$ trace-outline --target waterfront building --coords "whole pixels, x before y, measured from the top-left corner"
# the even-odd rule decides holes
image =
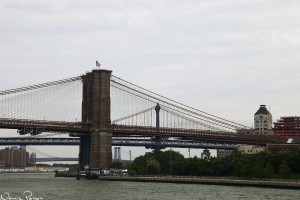
[[[260,134],[272,134],[272,117],[271,113],[267,110],[266,105],[260,105],[260,107],[256,113],[254,115],[254,125],[255,133]]]
[[[296,152],[300,150],[300,144],[268,144],[266,147],[266,151],[268,151],[270,153],[287,152]]]
[[[4,166],[7,167],[12,167],[13,165],[13,150],[7,147],[5,149],[1,149],[0,152],[0,160],[4,162]]]
[[[282,117],[275,122],[274,123],[274,134],[282,136],[291,137],[299,137],[300,135],[300,116],[285,116],[287,117]]]
[[[221,149],[217,149],[217,157],[220,158],[225,158],[231,155],[232,154],[232,150]]]
[[[242,154],[254,154],[258,153],[265,150],[264,149],[264,148],[259,146],[247,145],[238,145],[237,148]]]
[[[15,146],[11,147],[13,148],[6,147],[5,149],[0,150],[0,165],[6,167],[18,167],[22,168],[26,167],[28,161],[29,155],[29,154],[24,147],[19,148]]]
[[[22,167],[22,168],[26,167],[29,155],[28,156],[28,152],[26,152],[26,149],[21,147],[22,148],[17,149],[13,151],[13,166],[18,167]]]

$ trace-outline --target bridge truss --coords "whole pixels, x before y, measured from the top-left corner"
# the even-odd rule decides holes
[[[231,150],[237,146],[233,144],[212,143],[208,143],[195,140],[184,140],[176,138],[171,140],[167,139],[164,139],[158,142],[150,138],[124,138],[114,137],[112,140],[112,146],[123,146],[142,147],[151,148],[149,149],[158,148],[183,148],[206,149],[224,149]],[[50,138],[16,137],[10,138],[0,138],[0,145],[6,146],[15,145],[25,146],[32,145],[61,145],[66,146],[64,145],[78,146],[80,143],[80,138]]]

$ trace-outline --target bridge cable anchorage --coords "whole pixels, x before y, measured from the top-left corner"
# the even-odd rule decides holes
[[[112,77],[120,80],[126,83],[143,90],[148,92],[154,95],[158,96],[162,98],[178,104],[180,105],[188,108],[202,113],[218,119],[223,120],[229,123],[231,123],[237,125],[237,127],[246,129],[250,129],[251,128],[244,125],[228,120],[225,119],[208,113],[195,108],[189,106],[179,102],[166,97],[151,91],[137,85],[127,81],[119,77],[112,75],[111,75]]]
[[[155,100],[161,103],[165,103],[166,104],[177,108],[186,112],[193,113],[191,114],[197,115],[203,118],[205,118],[212,121],[216,122],[218,124],[222,124],[226,126],[230,129],[238,129],[242,128],[235,125],[225,122],[229,120],[223,121],[219,120],[222,118],[215,119],[211,116],[213,115],[208,116],[202,115],[204,114],[196,113],[195,111],[189,110],[188,109],[181,106],[176,105],[173,103],[169,102],[165,100],[163,100],[157,97],[155,97],[149,94],[147,94],[136,89],[132,88],[128,86],[118,82],[114,80],[111,80],[111,82],[119,85],[123,87],[136,93],[141,94],[139,95],[135,94],[135,96],[139,96],[142,95]],[[149,100],[147,101],[152,101],[150,100]]]

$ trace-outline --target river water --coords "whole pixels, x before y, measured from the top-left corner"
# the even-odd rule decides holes
[[[261,199],[280,200],[296,200],[300,199],[300,190],[268,189],[264,188],[246,187],[218,186],[206,185],[184,184],[156,183],[126,182],[110,182],[95,180],[88,180],[82,179],[78,181],[73,178],[55,178],[53,174],[6,174],[0,173],[0,200],[42,200],[54,199],[57,200],[80,199],[90,200],[94,199],[109,200],[194,200],[211,199],[216,200],[220,199],[225,200],[242,199],[257,200]]]

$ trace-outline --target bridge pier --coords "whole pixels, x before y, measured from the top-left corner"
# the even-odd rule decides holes
[[[90,164],[91,168],[105,169],[110,167],[110,165],[112,161],[112,155],[111,151],[112,145],[112,133],[110,132],[96,131],[92,131],[91,134],[91,152],[90,156],[91,156]]]
[[[79,156],[79,161],[80,169],[83,170],[84,170],[84,166],[89,166],[90,164],[90,145],[91,141],[90,136],[82,136],[80,137]]]
[[[112,160],[112,150],[111,152],[112,144],[111,119],[110,118],[110,77],[112,71],[108,70],[93,70],[93,71],[82,76],[83,86],[82,111],[82,122],[87,124],[91,124],[91,128],[89,136],[81,136],[80,151],[80,167],[83,171],[84,166],[88,165],[92,169],[101,169],[109,168],[111,164]]]

